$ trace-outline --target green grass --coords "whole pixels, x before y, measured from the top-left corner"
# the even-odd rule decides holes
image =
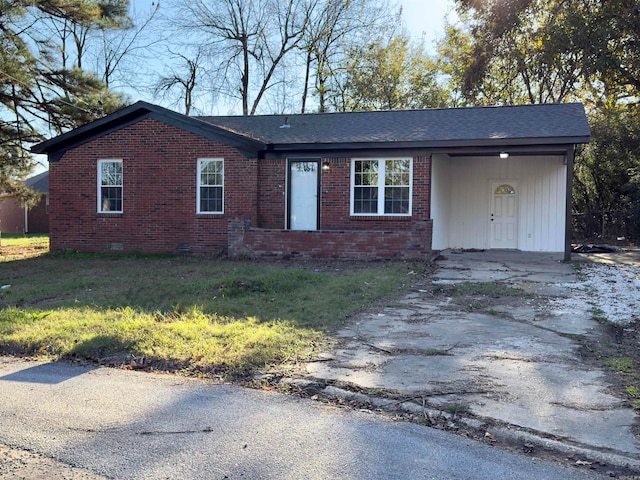
[[[190,312],[179,314],[169,314],[140,312],[129,308],[101,311],[86,307],[78,309],[59,309],[42,314],[10,308],[0,311],[0,337],[5,350],[53,356],[76,356],[118,363],[125,361],[129,355],[141,356],[166,368],[198,372],[212,372],[230,374],[245,374],[256,368],[282,361],[299,359],[318,339],[319,333],[311,329],[302,329],[287,321],[275,321],[260,322],[255,318],[236,319],[205,314],[195,308]]]
[[[602,324],[606,324],[610,323],[603,310],[595,306],[592,306],[587,312],[591,314],[591,318],[596,321]]]
[[[452,403],[446,406],[446,410],[454,417],[457,415],[467,413],[469,412],[469,409],[468,405],[463,404],[459,403]]]
[[[633,373],[633,359],[628,357],[624,357],[622,358],[612,358],[608,359],[605,363],[608,368],[616,372],[623,373]]]
[[[416,265],[399,262],[369,264],[353,263],[306,263],[234,261],[210,257],[184,257],[66,254],[48,254],[26,259],[0,262],[0,285],[12,285],[0,291],[0,351],[60,357],[76,356],[91,359],[124,358],[128,355],[145,356],[148,362],[170,369],[182,369],[194,372],[246,373],[285,362],[294,362],[309,355],[351,315],[365,307],[395,297],[409,282],[408,272],[416,269]]]
[[[5,262],[30,258],[47,253],[49,249],[49,237],[45,234],[0,234],[0,263]]]
[[[49,242],[49,238],[47,234],[11,234],[1,233],[0,239],[2,247],[37,247],[48,248]]]
[[[630,398],[632,407],[637,410],[640,410],[640,390],[635,386],[631,385],[626,388],[625,391]]]

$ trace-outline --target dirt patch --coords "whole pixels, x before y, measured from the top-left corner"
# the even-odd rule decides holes
[[[449,285],[434,285],[422,283],[419,290],[435,299],[440,300],[442,308],[453,310],[462,309],[467,312],[483,312],[497,315],[510,319],[509,309],[526,303],[531,304],[539,297],[527,293],[504,282],[488,282],[484,283]]]
[[[36,257],[48,253],[48,247],[44,246],[2,246],[0,249],[0,261],[10,261]]]
[[[601,325],[600,334],[597,338],[582,339],[581,355],[585,361],[592,365],[605,369],[608,373],[608,379],[616,396],[626,400],[627,404],[640,411],[640,319],[635,319],[626,324],[616,324],[608,322]],[[633,427],[634,433],[640,437],[640,425],[637,421]]]
[[[106,480],[106,478],[95,474],[87,470],[65,464],[59,461],[34,453],[24,450],[0,444],[0,479],[7,480],[47,480],[55,478],[61,480]]]

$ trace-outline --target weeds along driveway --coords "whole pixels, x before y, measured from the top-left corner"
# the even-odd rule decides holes
[[[623,397],[614,395],[606,374],[583,346],[599,339],[603,326],[595,320],[587,302],[567,302],[573,295],[572,285],[576,283],[576,266],[559,261],[558,255],[511,252],[447,252],[437,260],[437,271],[394,305],[360,315],[339,332],[340,346],[328,356],[306,365],[307,376],[327,383],[357,388],[377,395],[408,399],[420,404],[450,412],[465,412],[490,424],[526,431],[543,439],[556,439],[565,444],[600,452],[638,458],[640,444],[633,433],[638,419]]]

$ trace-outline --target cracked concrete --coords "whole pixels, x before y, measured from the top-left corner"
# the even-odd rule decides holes
[[[432,278],[402,298],[397,305],[358,316],[338,334],[341,344],[328,361],[306,364],[307,376],[317,379],[344,382],[354,386],[428,398],[428,406],[445,409],[452,404],[463,405],[474,415],[489,422],[495,421],[545,437],[556,437],[570,444],[606,452],[617,452],[636,458],[640,455],[640,444],[633,432],[636,414],[611,393],[604,372],[587,366],[579,354],[580,338],[598,335],[600,325],[592,319],[586,307],[568,309],[553,303],[572,294],[564,285],[576,281],[572,264],[561,263],[559,254],[492,252],[444,253]],[[475,285],[479,288],[459,290],[459,285]]]

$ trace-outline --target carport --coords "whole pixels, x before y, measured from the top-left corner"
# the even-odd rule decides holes
[[[440,154],[432,156],[432,191],[433,249],[440,250],[450,248],[473,249],[515,249],[524,251],[563,252],[565,248],[565,240],[570,237],[570,203],[571,176],[566,173],[572,170],[572,150],[568,150],[565,154],[521,155],[503,153],[503,158],[498,154],[491,156],[463,156]]]
[[[512,107],[500,112],[508,117],[494,123],[470,122],[458,126],[465,132],[453,132],[450,140],[441,141],[431,152],[431,218],[433,222],[432,249],[437,250],[454,249],[510,249],[535,252],[564,252],[565,261],[571,257],[571,237],[572,183],[576,144],[588,143],[590,133],[582,105],[577,104],[558,105],[547,105],[542,108]],[[543,122],[541,114],[544,109],[547,116]]]

